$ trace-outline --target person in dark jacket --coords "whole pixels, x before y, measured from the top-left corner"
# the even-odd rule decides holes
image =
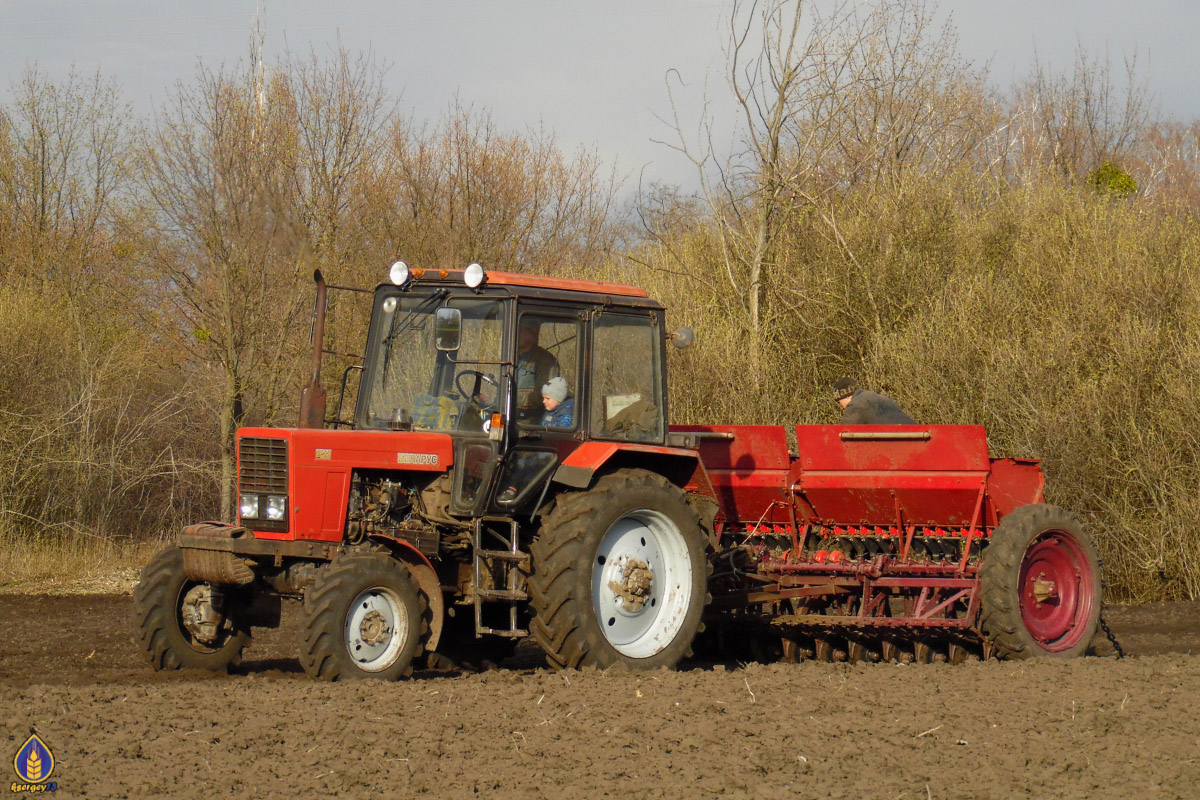
[[[848,425],[855,424],[879,424],[916,425],[916,421],[909,416],[890,397],[868,390],[860,388],[852,377],[844,377],[835,382],[833,389],[835,399],[844,411],[838,424]]]

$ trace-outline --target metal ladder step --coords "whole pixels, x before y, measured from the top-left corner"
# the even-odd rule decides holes
[[[515,569],[530,562],[530,554],[519,550],[519,526],[516,520],[511,518],[482,518],[475,521],[474,531],[473,574],[476,635],[488,634],[511,638],[523,638],[529,635],[528,631],[518,626],[518,605],[529,599],[528,593],[516,587],[520,576]],[[492,628],[483,624],[483,603],[508,605],[508,628]],[[492,541],[508,546],[505,550],[484,547],[485,523],[495,523],[497,528],[508,527],[507,537],[494,528],[486,529]],[[501,582],[505,588],[484,588],[482,578],[487,573],[490,581]]]
[[[507,589],[501,590],[476,588],[475,593],[477,597],[486,600],[491,600],[513,602],[518,602],[530,599],[528,594],[521,590],[511,590]]]
[[[501,561],[524,562],[529,560],[529,554],[524,552],[519,552],[491,550],[481,550],[477,549],[474,553],[478,556],[488,559]]]
[[[476,629],[478,634],[488,634],[505,638],[525,638],[529,636],[529,631],[522,629],[495,629],[485,627]]]

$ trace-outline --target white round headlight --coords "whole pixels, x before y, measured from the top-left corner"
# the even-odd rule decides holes
[[[390,267],[389,276],[392,283],[397,286],[403,286],[408,282],[410,275],[410,271],[408,265],[402,261],[397,261]]]
[[[483,267],[477,263],[472,263],[464,270],[464,282],[467,287],[474,289],[479,287],[484,282],[485,274]]]

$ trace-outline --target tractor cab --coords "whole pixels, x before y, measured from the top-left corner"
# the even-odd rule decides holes
[[[607,440],[662,444],[666,435],[662,307],[636,288],[616,284],[548,278],[484,271],[475,265],[463,271],[410,270],[398,261],[388,283],[376,287],[353,427],[360,430],[448,433],[455,440],[451,513],[466,517],[494,514],[508,515],[530,508],[545,491],[558,466],[585,440]]]

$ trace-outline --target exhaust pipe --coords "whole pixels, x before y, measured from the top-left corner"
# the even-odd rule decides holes
[[[314,280],[316,284],[316,298],[313,323],[310,339],[312,347],[312,374],[309,382],[304,388],[301,395],[298,426],[302,428],[323,428],[326,409],[326,392],[320,381],[323,349],[323,336],[326,312],[327,298],[326,284],[319,269],[314,271]]]

